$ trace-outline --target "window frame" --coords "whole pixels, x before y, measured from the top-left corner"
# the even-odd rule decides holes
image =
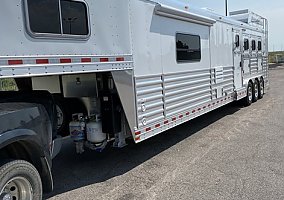
[[[26,30],[29,35],[33,38],[38,39],[56,39],[60,40],[65,39],[86,40],[90,39],[91,33],[90,20],[89,7],[86,1],[84,0],[70,0],[68,1],[75,2],[79,2],[84,4],[86,9],[88,34],[86,35],[80,35],[64,34],[63,32],[62,13],[61,8],[61,4],[59,4],[59,10],[60,22],[60,26],[61,34],[51,33],[40,33],[34,32],[31,30],[29,17],[28,0],[24,0],[23,2],[24,4],[25,24]],[[60,1],[62,0],[57,0]]]
[[[262,41],[260,40],[258,40],[257,45],[258,43],[257,49],[258,51],[262,51]]]
[[[237,34],[235,36],[235,48],[239,48],[240,46],[240,36],[241,35]]]
[[[201,36],[197,34],[194,34],[182,32],[176,32],[175,35],[175,46],[176,60],[177,64],[192,63],[197,63],[201,62],[202,58],[202,53],[201,40]],[[177,35],[179,34],[184,35],[197,36],[199,39],[200,55],[200,59],[196,60],[189,60],[179,61],[178,58],[177,44],[176,46],[177,40]]]
[[[245,51],[249,51],[250,49],[250,42],[248,38],[244,38],[243,46],[244,50]],[[248,47],[246,50],[246,44],[245,46],[246,42],[247,41]]]
[[[256,51],[256,40],[252,39],[254,40],[251,40],[251,45],[252,51]]]

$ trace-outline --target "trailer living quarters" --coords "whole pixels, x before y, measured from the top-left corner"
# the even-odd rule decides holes
[[[232,12],[228,18],[204,9],[194,9],[189,5],[178,1],[154,0],[59,0],[55,1],[31,0],[3,0],[0,9],[0,25],[0,78],[15,78],[20,90],[46,90],[62,99],[57,105],[59,116],[58,122],[62,132],[67,130],[62,126],[68,126],[74,108],[80,104],[81,110],[75,111],[85,116],[78,119],[81,129],[85,129],[82,124],[86,116],[98,116],[94,121],[98,123],[94,135],[100,138],[86,143],[89,148],[102,149],[108,141],[115,137],[115,146],[121,147],[125,145],[125,138],[131,135],[136,143],[140,142],[162,132],[234,101],[243,99],[248,105],[262,97],[264,90],[268,85],[268,28],[266,19],[248,10]],[[70,98],[80,100],[75,103],[63,103]],[[78,153],[83,151],[85,141],[78,146]],[[76,143],[80,143],[76,132],[73,136]],[[88,140],[83,135],[81,140]]]

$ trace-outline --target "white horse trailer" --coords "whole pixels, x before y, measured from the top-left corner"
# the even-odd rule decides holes
[[[82,152],[85,146],[98,150],[104,149],[106,143],[115,139],[114,145],[120,147],[125,146],[125,138],[130,137],[137,143],[234,101],[242,100],[248,105],[262,97],[268,84],[268,27],[266,19],[248,10],[232,12],[228,18],[204,9],[193,9],[190,5],[178,1],[154,0],[9,0],[2,0],[0,10],[0,79],[14,78],[18,85],[19,90],[46,90],[58,97],[58,123],[62,133],[69,124],[72,134],[77,145],[78,152]],[[71,116],[76,113],[81,113],[77,119],[71,120]],[[93,116],[93,128],[86,128]],[[72,103],[71,99],[79,100]]]

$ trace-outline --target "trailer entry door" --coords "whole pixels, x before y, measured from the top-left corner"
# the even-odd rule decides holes
[[[242,65],[243,67],[242,58],[242,50],[241,31],[239,30],[233,30],[233,49],[234,67],[234,72],[235,88],[236,90],[241,88],[243,87],[242,72],[243,74]]]

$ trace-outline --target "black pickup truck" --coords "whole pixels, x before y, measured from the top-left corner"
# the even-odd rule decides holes
[[[61,141],[57,134],[57,121],[56,110],[51,93],[43,91],[36,91],[26,92],[0,92],[0,200],[22,200],[31,199],[35,200],[42,199],[43,192],[50,192],[53,188],[53,182],[51,172],[52,160],[60,150],[61,146]]]

